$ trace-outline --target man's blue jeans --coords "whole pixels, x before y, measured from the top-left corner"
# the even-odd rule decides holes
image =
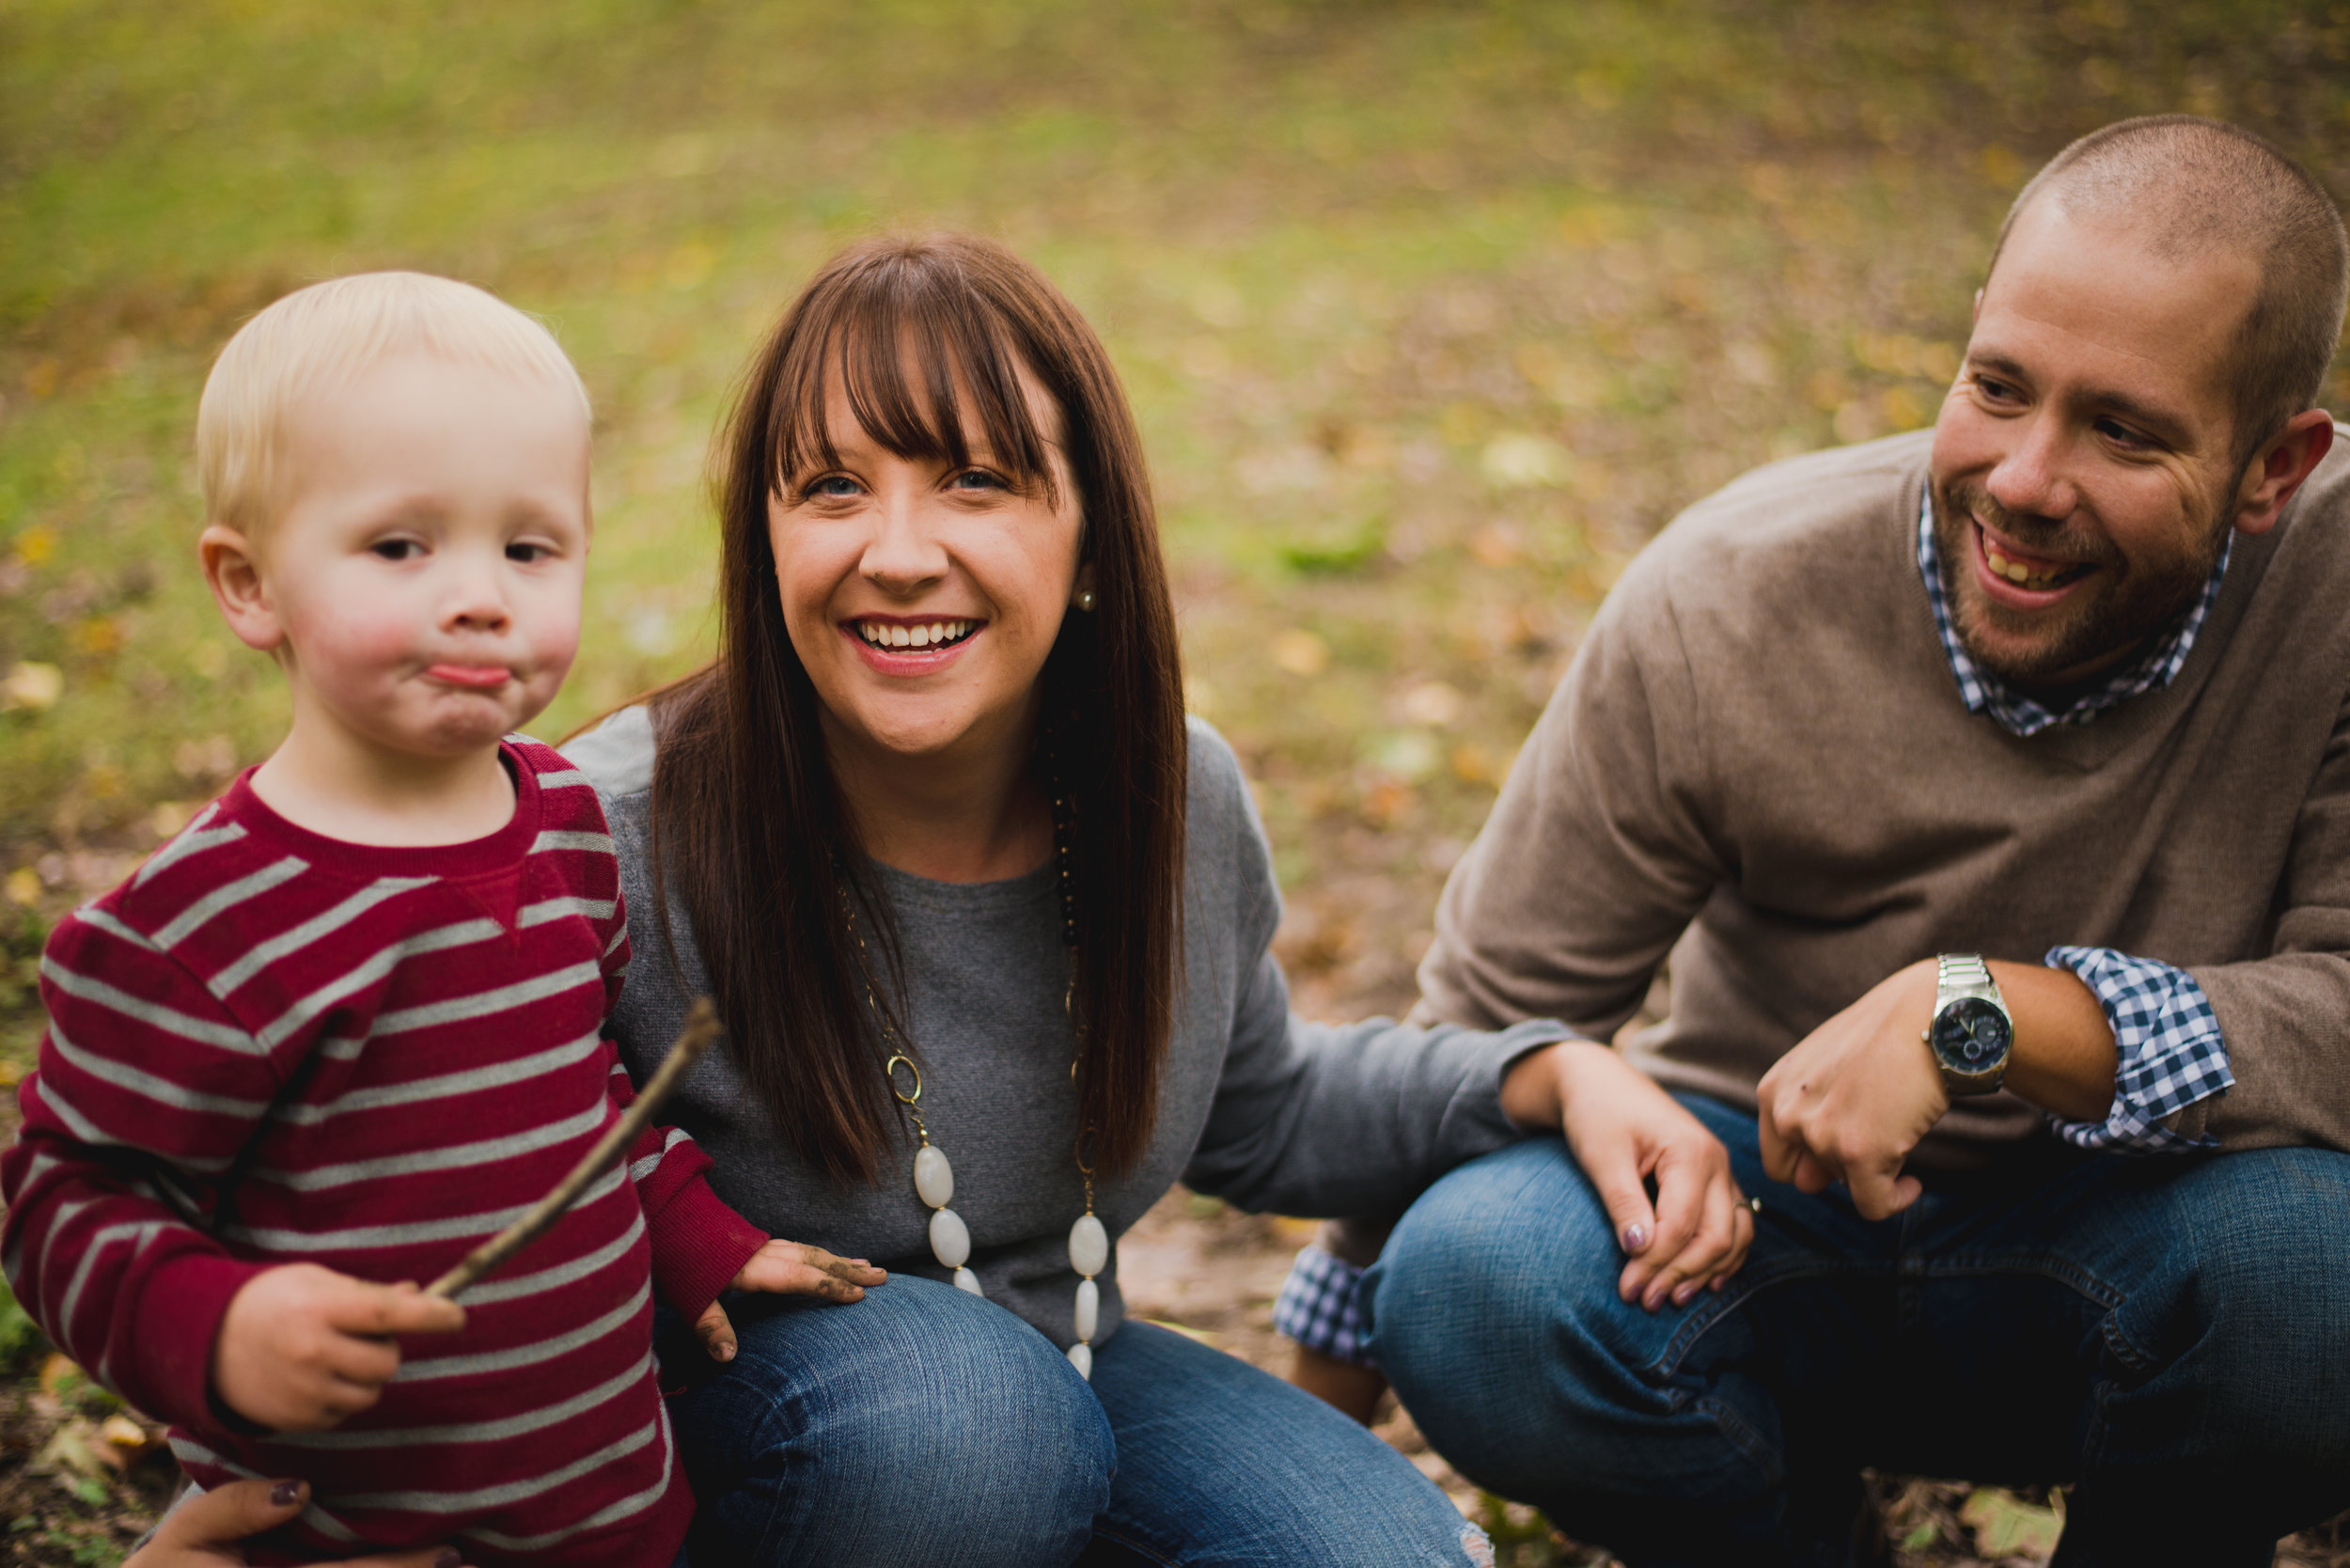
[[[1989,1482],[2075,1482],[2058,1564],[2267,1564],[2278,1539],[2350,1505],[2350,1156],[2309,1148],[2149,1158],[2038,1146],[1992,1172],[1938,1182],[1904,1215],[1864,1222],[1841,1185],[1814,1198],[1763,1177],[1755,1119],[1701,1097],[1683,1097],[1730,1150],[1738,1181],[1763,1203],[1748,1262],[1723,1292],[1649,1314],[1615,1295],[1622,1258],[1596,1194],[1556,1138],[1529,1140],[1458,1169],[1427,1192],[1400,1224],[1362,1290],[1371,1348],[1431,1444],[1480,1485],[1541,1507],[1563,1529],[1636,1563],[1842,1564],[1860,1499],[1860,1466]]]
[[[902,1564],[932,1568],[1117,1568],[1153,1564],[1233,1568],[1293,1562],[1371,1568],[1463,1568],[1493,1560],[1480,1537],[1411,1462],[1327,1404],[1223,1353],[1149,1324],[1128,1320],[1096,1355],[1090,1388],[1045,1338],[1002,1308],[927,1279],[900,1273],[853,1305],[745,1296],[728,1300],[741,1348],[723,1372],[711,1372],[689,1333],[664,1345],[666,1370],[697,1369],[703,1380],[672,1401],[672,1416],[700,1504],[690,1553],[696,1565]]]

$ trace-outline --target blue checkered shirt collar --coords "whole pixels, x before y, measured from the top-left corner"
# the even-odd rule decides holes
[[[2120,667],[2107,682],[2081,694],[2060,711],[2052,711],[1981,668],[1965,650],[1956,634],[1939,568],[1933,529],[1931,483],[1921,499],[1916,554],[1938,636],[1967,711],[1986,714],[2015,736],[2028,737],[2060,724],[2085,725],[2134,697],[2169,685],[2184,666],[2222,586],[2232,546],[2232,529],[2218,561],[2193,606],[2167,635],[2141,657]]]

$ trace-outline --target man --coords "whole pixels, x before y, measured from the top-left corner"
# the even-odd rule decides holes
[[[2344,232],[2324,191],[2268,145],[2231,126],[2164,116],[2113,126],[2069,147],[2020,195],[1994,254],[1964,365],[1933,431],[1772,465],[1689,510],[1645,552],[1609,599],[1445,898],[1421,980],[1426,1014],[1486,1027],[1550,1014],[1606,1040],[1633,1015],[1669,949],[1672,1015],[1616,1054],[1588,1044],[1568,1085],[1567,1144],[1533,1140],[1454,1172],[1410,1211],[1354,1298],[1373,1354],[1434,1445],[1469,1476],[1639,1564],[1843,1562],[1862,1549],[1860,1468],[2074,1485],[2060,1563],[2267,1563],[2277,1538],[2350,1504],[2350,464],[2316,400],[2344,319]],[[1751,1249],[1732,1276],[1746,1217],[1702,1211],[1685,1174],[1720,1147],[1755,1206]],[[1689,1114],[1676,1131],[1635,1137],[1668,1088]]]

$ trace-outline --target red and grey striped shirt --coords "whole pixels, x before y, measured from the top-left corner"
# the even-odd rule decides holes
[[[680,1131],[655,1128],[547,1234],[466,1296],[462,1333],[405,1340],[400,1371],[375,1407],[321,1435],[250,1434],[226,1416],[208,1391],[210,1351],[230,1297],[258,1271],[301,1260],[376,1281],[432,1278],[544,1195],[617,1118],[632,1094],[602,1027],[629,959],[614,849],[589,782],[553,750],[517,736],[501,748],[518,794],[513,820],[491,838],[446,847],[385,849],[306,833],[268,809],[243,778],[124,884],[59,925],[41,963],[50,1027],[21,1094],[24,1129],[0,1165],[8,1207],[0,1257],[20,1301],[67,1351],[137,1406],[174,1423],[173,1448],[198,1483],[297,1474],[313,1482],[312,1505],[257,1562],[459,1541],[470,1561],[668,1566],[692,1506],[660,1401],[650,1350],[652,1291],[691,1320],[767,1238],[714,1198],[701,1173],[710,1162]]]

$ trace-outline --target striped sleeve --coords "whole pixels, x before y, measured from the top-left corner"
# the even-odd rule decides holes
[[[654,1288],[665,1303],[691,1322],[714,1301],[770,1236],[733,1211],[711,1190],[705,1174],[713,1162],[682,1129],[654,1124],[639,1136],[627,1156],[650,1234]],[[634,1090],[612,1041],[605,1041],[610,1098],[623,1110],[634,1100]]]
[[[180,964],[134,929],[95,908],[67,919],[53,935],[41,963],[40,992],[50,1018],[36,1069],[19,1091],[24,1128],[0,1166],[8,1211],[0,1237],[0,1262],[21,1304],[67,1352],[133,1403],[155,1416],[193,1425],[214,1425],[207,1387],[211,1345],[229,1299],[261,1266],[234,1259],[198,1227],[210,1213],[215,1180],[227,1172],[281,1087],[273,1055]]]

